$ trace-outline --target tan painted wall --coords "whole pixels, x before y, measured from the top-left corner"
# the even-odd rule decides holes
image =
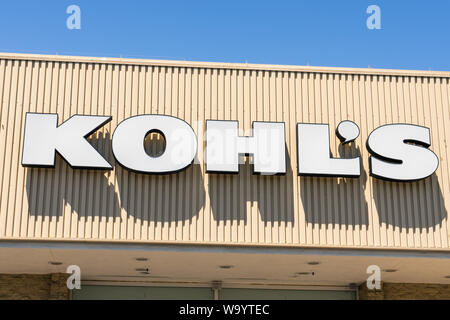
[[[50,274],[40,275],[22,274],[18,275],[4,274],[0,274],[0,300],[68,300],[70,297],[70,292],[66,284],[69,274]]]
[[[450,206],[448,146],[450,135],[450,73],[244,65],[63,57],[2,54],[0,58],[0,239],[22,239],[209,243],[261,245],[278,245],[449,250],[449,233],[448,210]],[[132,173],[115,164],[111,151],[111,134],[119,122],[130,116],[145,113],[174,115],[190,123],[197,131],[199,143],[198,162],[179,174],[155,176]],[[238,120],[242,129],[249,130],[253,121],[284,121],[286,125],[286,144],[289,156],[288,173],[284,176],[252,176],[249,164],[242,167],[239,175],[223,175],[205,174],[203,132],[206,119]],[[27,112],[59,113],[60,123],[74,114],[112,115],[113,120],[92,136],[91,141],[114,167],[113,171],[74,170],[58,157],[55,169],[25,169],[20,164],[25,114]],[[368,154],[365,144],[369,133],[382,124],[404,122],[431,127],[432,149],[440,158],[440,166],[434,176],[411,184],[379,181],[368,176]],[[363,176],[359,179],[297,177],[295,124],[299,122],[328,123],[332,132],[341,120],[353,120],[360,126],[361,134],[353,146],[340,147],[336,136],[331,134],[331,150],[334,156],[363,155]]]

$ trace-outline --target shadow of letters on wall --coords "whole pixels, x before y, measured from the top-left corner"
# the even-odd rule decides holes
[[[130,172],[116,163],[112,154],[110,133],[98,131],[89,138],[90,143],[114,166],[113,171],[78,169],[73,169],[57,155],[55,168],[26,168],[26,190],[30,215],[63,217],[64,213],[71,215],[75,213],[78,219],[99,218],[118,220],[131,217],[143,221],[187,221],[198,215],[201,210],[210,211],[215,221],[242,220],[246,223],[250,214],[258,211],[258,217],[264,222],[292,222],[294,218],[294,173],[290,156],[286,149],[287,171],[285,175],[272,176],[254,175],[248,160],[239,166],[239,174],[205,174],[197,161],[182,171],[172,174],[152,175]],[[305,213],[306,222],[323,225],[334,224],[351,226],[368,224],[368,210],[367,187],[370,180],[373,199],[380,222],[403,228],[428,228],[440,224],[447,216],[442,193],[436,174],[422,180],[413,182],[392,182],[367,178],[366,168],[362,168],[360,178],[306,177],[299,177],[298,195]],[[340,157],[345,158],[360,156],[360,150],[351,143],[338,149]],[[206,207],[206,197],[209,197],[209,208]],[[433,211],[424,209],[433,207]],[[154,146],[156,141],[149,141]]]

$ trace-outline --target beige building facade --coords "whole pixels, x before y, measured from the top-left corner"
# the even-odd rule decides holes
[[[81,271],[82,289],[67,293],[67,298],[156,297],[241,298],[366,298],[382,296],[386,298],[448,298],[450,279],[450,223],[448,219],[450,204],[449,140],[450,136],[450,72],[307,67],[121,59],[11,54],[0,54],[0,281],[9,281],[13,287],[28,277],[66,281],[62,275],[69,265],[78,265]],[[170,174],[151,175],[131,171],[116,162],[110,142],[115,129],[124,119],[145,114],[169,115],[186,121],[196,133],[198,150],[193,163],[182,171]],[[30,168],[21,165],[26,112],[58,115],[58,125],[77,114],[111,116],[111,120],[86,139],[113,166],[112,170],[73,169],[62,157],[56,156],[55,168]],[[251,132],[253,121],[285,123],[286,175],[253,175],[249,157],[244,157],[238,174],[205,173],[205,129],[207,120],[236,120],[243,133]],[[439,159],[438,169],[428,178],[407,182],[384,181],[371,176],[366,142],[371,132],[381,125],[406,123],[430,128],[431,149]],[[361,174],[358,178],[298,176],[297,146],[297,123],[328,124],[330,129],[330,154],[336,158],[361,157]],[[339,123],[349,119],[359,126],[360,134],[353,143],[342,145],[334,132]],[[372,265],[380,267],[382,287],[377,293],[366,290],[367,268]],[[158,155],[165,151],[161,137],[153,133],[144,141],[149,154]],[[0,298],[17,297],[0,291]],[[394,294],[396,289],[415,294]]]

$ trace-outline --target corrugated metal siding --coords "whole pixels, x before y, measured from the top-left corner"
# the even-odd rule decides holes
[[[450,81],[448,77],[397,76],[393,74],[356,74],[201,67],[79,62],[48,60],[35,61],[21,57],[16,59],[0,58],[0,94],[1,100],[0,127],[0,239],[36,239],[198,242],[208,244],[275,244],[312,246],[408,248],[449,248],[449,225],[447,212],[450,207],[448,144],[450,133]],[[199,143],[197,163],[178,174],[155,176],[132,173],[115,164],[113,171],[74,170],[58,157],[55,169],[23,168],[20,163],[25,115],[26,111],[58,113],[60,123],[74,114],[112,115],[112,121],[94,134],[90,140],[110,163],[115,163],[111,150],[111,135],[119,122],[132,115],[153,113],[172,115],[186,120],[197,132]],[[253,176],[249,165],[242,165],[239,175],[205,174],[203,134],[206,119],[238,120],[242,130],[250,130],[252,121],[284,121],[286,125],[286,144],[289,156],[288,173],[284,176]],[[368,154],[365,144],[369,133],[379,125],[404,122],[431,127],[432,149],[439,157],[440,165],[435,175],[422,181],[410,183],[395,183],[373,179],[368,176]],[[362,155],[364,176],[358,179],[297,177],[296,172],[296,122],[328,123],[333,131],[340,120],[353,120],[360,126],[361,134],[354,147],[340,147],[337,139],[331,134],[331,151],[334,156]]]

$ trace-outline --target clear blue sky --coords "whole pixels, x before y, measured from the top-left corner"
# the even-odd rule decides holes
[[[0,52],[53,54],[163,59],[302,65],[356,67],[393,68],[399,69],[450,70],[450,0],[421,1],[393,0],[387,1],[339,0],[281,1],[236,1],[232,0],[212,1],[169,1],[134,0],[118,1],[89,0],[57,1],[36,1],[11,0],[2,2],[0,12]],[[69,30],[66,26],[66,7],[76,3],[81,9],[81,30]],[[366,9],[371,3],[381,7],[381,30],[369,30],[366,26]]]

